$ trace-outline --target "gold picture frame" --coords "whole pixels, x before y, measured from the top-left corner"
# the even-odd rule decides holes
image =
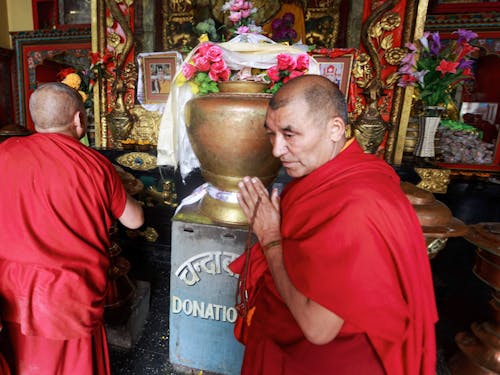
[[[175,51],[162,54],[154,54],[150,56],[144,56],[142,59],[142,64],[144,96],[144,104],[155,104],[166,103],[168,98],[173,78],[176,72],[177,55]]]
[[[354,57],[354,55],[349,53],[339,56],[333,58],[331,57],[319,55],[320,56],[314,56],[319,65],[320,74],[331,80],[338,85],[340,90],[344,94],[346,99],[348,99],[349,87],[351,80],[351,75]]]

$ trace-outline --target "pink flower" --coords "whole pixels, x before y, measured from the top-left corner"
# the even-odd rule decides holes
[[[244,5],[244,0],[234,0],[231,5],[230,8],[232,11],[238,11],[242,9]]]
[[[226,70],[228,70],[226,63],[222,60],[215,62],[211,65],[210,71],[212,71],[216,74],[220,74]]]
[[[200,44],[196,52],[196,55],[205,55],[207,54],[209,49],[213,46],[214,46],[213,44],[209,42],[205,42],[205,43]]]
[[[207,51],[205,55],[210,62],[217,62],[222,60],[222,56],[223,52],[221,48],[219,46],[213,45],[207,50]]]
[[[244,9],[240,12],[241,14],[241,18],[244,19],[249,17],[251,13],[249,9]]]
[[[228,19],[234,23],[235,23],[241,20],[242,14],[239,12],[231,12],[228,18],[230,18]]]
[[[238,27],[238,28],[236,32],[239,34],[245,34],[250,32],[250,28],[247,26],[242,26]]]
[[[296,62],[296,69],[299,70],[303,71],[308,69],[309,67],[309,56],[305,53],[298,56]]]
[[[209,73],[209,78],[217,82],[228,80],[230,75],[230,70],[227,66],[225,62],[223,60],[219,60],[221,61],[214,62],[211,66]]]
[[[209,71],[211,65],[209,59],[206,57],[208,56],[197,55],[193,57],[193,61],[196,68],[200,71],[205,72]]]
[[[277,55],[277,65],[279,70],[294,70],[296,67],[296,62],[294,58],[290,55],[282,53]]]
[[[267,74],[271,80],[272,82],[276,82],[280,79],[278,66],[273,66],[267,70]]]
[[[194,65],[187,63],[188,64],[184,64],[182,68],[182,73],[186,79],[187,80],[189,80],[194,77],[194,76],[197,71],[196,67]]]

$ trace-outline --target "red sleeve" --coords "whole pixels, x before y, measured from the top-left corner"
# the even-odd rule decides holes
[[[110,187],[109,191],[111,192],[110,200],[111,198],[111,211],[114,217],[117,218],[121,217],[124,211],[126,204],[127,197],[125,189],[123,184],[117,172],[113,165],[110,165],[109,174],[110,172]]]
[[[308,297],[332,311],[362,331],[370,331],[389,341],[397,341],[404,335],[409,312],[400,289],[391,254],[381,235],[380,230],[362,211],[370,208],[354,204],[348,209],[337,213],[334,218],[328,218],[307,237],[284,242],[285,265],[295,287]]]

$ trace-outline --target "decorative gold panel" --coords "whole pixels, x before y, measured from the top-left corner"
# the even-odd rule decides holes
[[[441,193],[443,194],[447,192],[447,188],[449,184],[450,180],[450,170],[443,169],[425,168],[415,168],[415,170],[422,180],[420,182],[417,187],[427,190],[434,193]]]

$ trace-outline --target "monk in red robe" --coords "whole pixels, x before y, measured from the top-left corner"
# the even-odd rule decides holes
[[[246,345],[241,373],[258,375],[333,374],[385,374],[410,375],[435,374],[436,351],[435,344],[435,325],[437,318],[431,272],[423,234],[414,210],[400,187],[399,178],[386,162],[364,152],[354,139],[346,140],[345,127],[347,120],[345,99],[337,86],[322,76],[308,75],[292,79],[278,91],[270,102],[265,125],[276,157],[280,158],[286,171],[294,180],[288,184],[280,197],[275,189],[270,195],[258,178],[246,177],[240,183],[239,202],[249,220],[258,239],[247,260],[244,254],[230,266],[240,274],[241,302],[237,306],[242,315],[236,323],[236,337]]]
[[[106,293],[109,262],[108,251],[110,245],[109,230],[116,217],[125,227],[138,228],[144,223],[143,211],[139,203],[128,195],[113,165],[105,157],[78,141],[85,135],[87,123],[83,102],[77,91],[61,83],[48,83],[39,87],[30,97],[30,111],[37,133],[27,137],[11,138],[0,144],[0,174],[9,180],[0,185],[0,294],[0,312],[2,316],[4,345],[0,350],[5,356],[13,374],[34,375],[98,375],[110,373],[106,336],[103,321],[104,300]]]

